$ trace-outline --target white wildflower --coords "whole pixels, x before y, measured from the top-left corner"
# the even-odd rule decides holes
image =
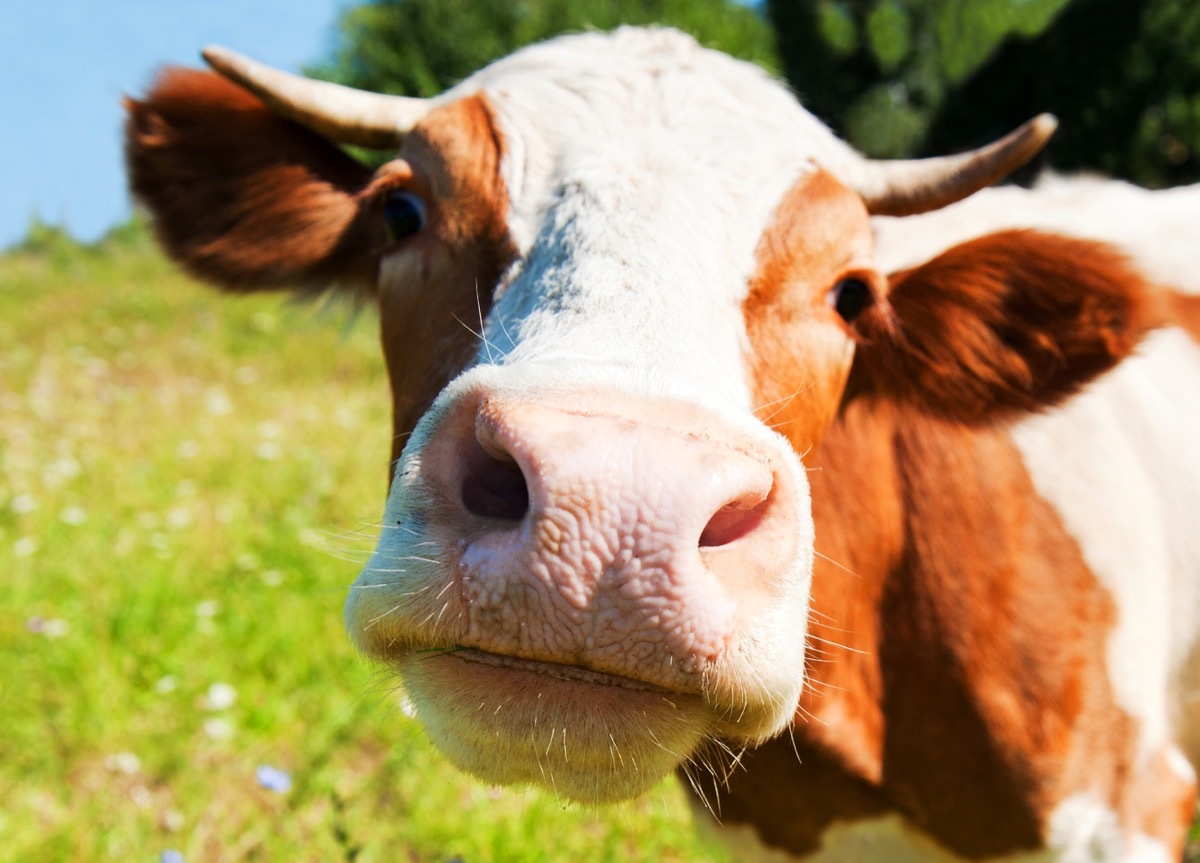
[[[234,687],[227,683],[218,681],[210,685],[204,700],[205,707],[212,711],[220,711],[228,709],[236,702],[237,693]]]
[[[123,751],[107,756],[104,763],[106,768],[111,772],[132,775],[138,773],[141,768],[140,760],[135,753],[128,751]]]
[[[272,440],[265,440],[259,442],[256,446],[254,451],[257,457],[264,460],[275,460],[279,459],[283,451],[279,443]]]
[[[222,717],[214,717],[206,720],[203,724],[203,729],[206,735],[211,739],[218,741],[229,739],[233,734],[234,730],[234,726],[232,722],[226,718]]]
[[[188,439],[179,443],[176,449],[176,454],[179,459],[188,460],[195,458],[200,454],[201,449],[200,445],[196,440]]]
[[[59,517],[60,521],[67,525],[76,526],[84,524],[87,520],[87,515],[85,510],[81,507],[77,505],[70,505],[61,510]]]
[[[15,495],[11,500],[9,505],[13,512],[17,514],[25,514],[33,511],[38,505],[37,500],[29,493]]]
[[[184,506],[176,506],[169,510],[166,516],[166,522],[168,526],[174,529],[182,529],[192,524],[193,518],[191,510]]]
[[[233,411],[233,403],[225,392],[218,388],[210,388],[205,395],[205,403],[207,411],[214,416],[225,416],[229,414]]]

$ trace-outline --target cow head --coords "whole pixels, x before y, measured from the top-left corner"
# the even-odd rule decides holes
[[[1054,317],[1012,300],[1079,277],[1056,263],[1063,240],[1014,233],[957,254],[962,267],[986,259],[991,281],[938,277],[945,260],[890,282],[874,265],[868,212],[899,214],[937,208],[995,180],[1038,149],[1053,126],[1043,117],[983,151],[924,163],[872,163],[852,152],[766,76],[669,30],[566,37],[503,59],[432,102],[377,97],[286,76],[221,50],[205,55],[222,74],[169,70],[144,101],[130,103],[128,156],[134,190],[153,212],[162,244],[191,271],[231,289],[344,285],[377,301],[394,402],[394,470],[377,550],[350,593],[345,615],[352,639],[367,655],[399,671],[428,732],[453,761],[491,782],[543,784],[567,798],[595,801],[627,797],[649,786],[712,738],[752,744],[779,732],[792,718],[802,686],[813,530],[803,459],[850,396],[909,398],[972,422],[1059,396],[1102,365],[1111,335],[1080,336],[1075,348],[1058,336],[1094,316],[1075,302],[1095,286],[1057,287],[1042,306],[1069,308],[1046,343],[1024,333],[1022,320]],[[399,147],[395,158],[371,172],[345,155],[334,142]],[[907,310],[940,333],[932,351],[903,326]],[[968,410],[954,388],[974,395]]]

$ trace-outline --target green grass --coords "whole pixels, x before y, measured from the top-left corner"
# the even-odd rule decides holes
[[[507,861],[714,861],[728,858],[694,837],[684,797],[672,781],[629,805],[598,810],[567,806],[542,793],[490,790],[452,770],[396,705],[395,684],[355,656],[341,628],[341,602],[370,549],[383,498],[390,423],[388,392],[371,314],[294,305],[277,296],[225,298],[192,283],[163,259],[137,225],[84,249],[51,228],[35,227],[26,243],[0,258],[0,861],[157,861],[167,848],[197,861]],[[288,770],[295,784],[286,794],[259,787],[254,772],[262,763]]]

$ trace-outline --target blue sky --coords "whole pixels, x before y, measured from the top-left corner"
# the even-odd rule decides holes
[[[32,215],[63,226],[80,239],[93,240],[132,213],[125,186],[121,153],[122,95],[142,93],[161,63],[200,65],[199,48],[217,42],[291,71],[325,58],[332,48],[338,12],[348,0],[24,0],[6,4],[0,31],[0,117],[4,118],[0,147],[0,249],[22,239]]]

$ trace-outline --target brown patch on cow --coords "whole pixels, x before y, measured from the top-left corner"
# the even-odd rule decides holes
[[[1200,295],[1186,294],[1174,291],[1168,291],[1165,295],[1165,316],[1168,323],[1179,327],[1189,334],[1194,341],[1200,344]]]
[[[858,440],[872,443],[855,450],[841,437],[815,451],[809,476],[816,536],[807,671],[809,684],[802,695],[798,716],[804,719],[807,738],[833,754],[859,778],[877,784],[883,780],[883,682],[880,663],[881,603],[889,575],[900,565],[905,543],[905,514],[894,450],[889,444],[893,433],[887,413],[856,409],[846,422],[855,428]],[[829,433],[838,435],[844,428],[840,423]],[[845,493],[853,489],[870,490],[862,494]]]
[[[1197,796],[1196,782],[1173,769],[1166,749],[1162,748],[1153,754],[1132,779],[1121,814],[1123,823],[1133,830],[1162,842],[1166,847],[1170,859],[1182,859],[1187,836],[1179,825],[1190,825],[1195,813]],[[1182,754],[1176,751],[1176,757],[1182,759]]]
[[[974,431],[930,417],[901,413],[894,440],[907,524],[905,554],[883,597],[881,654],[884,658],[885,782],[911,822],[963,857],[979,858],[1042,845],[1052,807],[1071,793],[1089,789],[1116,804],[1136,741],[1136,727],[1113,700],[1106,663],[1108,635],[1117,618],[1112,599],[1098,582],[1054,508],[1038,496],[1013,441],[1001,430]]]
[[[888,303],[879,303],[854,324],[861,341],[847,387],[847,400],[866,393],[901,400],[943,417],[964,422],[995,421],[1054,405],[1127,356],[1152,324],[1150,290],[1126,259],[1105,244],[1016,229],[994,233],[954,247],[924,265],[892,276]]]
[[[848,275],[857,276],[881,291],[886,287],[881,277],[870,267],[872,241],[866,210],[860,198],[823,170],[802,177],[785,195],[756,249],[757,266],[743,310],[752,353],[747,359],[758,417],[769,426],[788,434],[802,454],[815,446],[835,415],[855,345],[851,334],[825,299],[834,283]]]
[[[814,577],[811,624],[815,651],[807,667],[810,681],[791,735],[747,754],[720,795],[722,823],[751,823],[767,843],[800,855],[818,850],[829,827],[894,812],[954,854],[979,859],[1042,847],[1054,807],[1072,793],[1090,792],[1119,813],[1139,791],[1130,781],[1137,741],[1137,725],[1115,704],[1106,669],[1107,643],[1116,611],[1054,509],[1037,495],[1017,449],[1002,429],[957,424],[886,402],[861,400],[849,405],[812,457],[811,484],[819,561]],[[1176,806],[1154,833],[1180,841],[1189,819]]]
[[[157,236],[167,252],[193,274],[227,289],[325,287],[338,282],[369,290],[374,285],[377,248],[382,238],[382,226],[363,215],[356,196],[369,182],[372,173],[324,138],[269,111],[258,98],[216,74],[173,67],[163,72],[144,101],[127,100],[126,157],[132,192],[151,211]]]
[[[516,254],[507,230],[507,194],[500,172],[503,150],[486,98],[480,94],[456,101],[430,112],[406,139],[399,155],[411,172],[400,184],[419,193],[426,202],[428,222],[424,231],[398,244],[381,260],[379,298],[383,347],[393,394],[394,410],[393,466],[415,424],[449,380],[471,360],[479,346],[482,323],[490,309],[494,287]]]

